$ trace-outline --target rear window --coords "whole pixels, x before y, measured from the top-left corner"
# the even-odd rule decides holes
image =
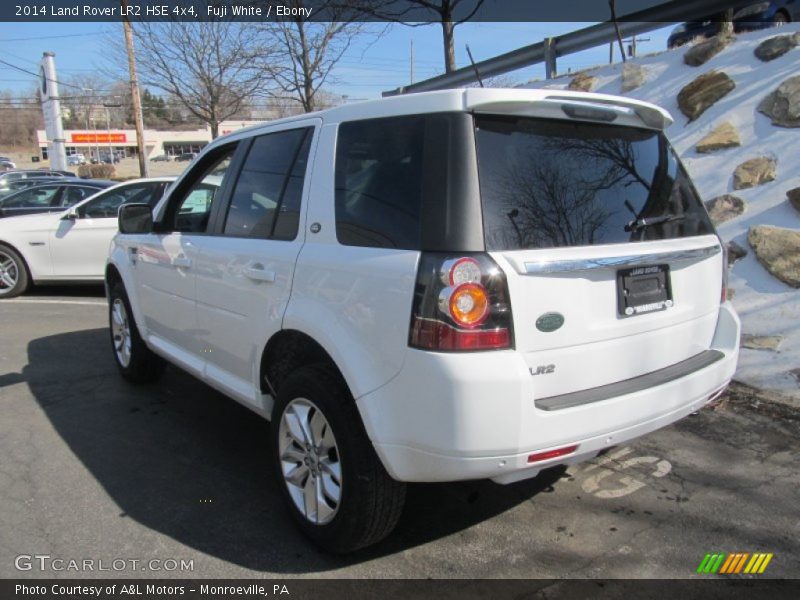
[[[490,250],[530,249],[620,243],[704,235],[714,231],[707,214],[686,173],[663,134],[649,130],[599,124],[511,117],[477,116],[476,121],[476,140],[486,248]]]

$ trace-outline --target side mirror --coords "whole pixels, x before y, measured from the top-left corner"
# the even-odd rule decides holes
[[[153,220],[151,207],[147,204],[133,204],[125,204],[120,207],[118,215],[118,225],[120,233],[127,234],[140,234],[153,232]]]

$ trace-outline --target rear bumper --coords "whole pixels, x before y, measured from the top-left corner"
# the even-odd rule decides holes
[[[488,478],[504,483],[535,476],[542,468],[589,459],[605,448],[620,444],[665,426],[702,407],[731,380],[736,367],[740,328],[739,319],[728,302],[721,307],[711,349],[722,354],[722,358],[685,376],[648,388],[586,404],[553,410],[536,408],[531,375],[521,354],[511,351],[460,354],[443,354],[409,350],[402,370],[394,379],[379,389],[358,399],[358,405],[368,433],[384,465],[393,477],[402,481],[447,481]],[[529,464],[528,455],[578,443],[577,451],[567,456]]]

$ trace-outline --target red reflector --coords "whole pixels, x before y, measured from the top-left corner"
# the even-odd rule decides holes
[[[445,323],[436,320],[416,318],[413,324],[411,342],[416,347],[433,350],[455,350],[460,351],[510,348],[511,344],[510,331],[506,328],[502,328],[487,330],[462,330],[454,328]]]
[[[575,444],[570,446],[529,455],[527,462],[529,463],[547,460],[570,454],[576,451],[579,445]]]

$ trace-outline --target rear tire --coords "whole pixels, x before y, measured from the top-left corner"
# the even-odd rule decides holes
[[[390,534],[399,519],[405,499],[406,485],[392,479],[385,470],[365,431],[353,399],[337,372],[328,365],[321,364],[301,368],[287,378],[280,387],[273,413],[271,428],[271,444],[281,492],[293,517],[302,531],[323,549],[335,553],[348,553],[378,542]]]
[[[10,247],[0,243],[0,298],[10,298],[18,296],[25,292],[29,286],[29,278],[27,268],[23,258],[14,250]]]
[[[165,362],[148,348],[141,337],[135,322],[129,301],[124,286],[120,281],[112,286],[109,297],[109,317],[110,333],[113,355],[118,368],[123,378],[133,383],[149,383],[158,379],[164,371]]]

